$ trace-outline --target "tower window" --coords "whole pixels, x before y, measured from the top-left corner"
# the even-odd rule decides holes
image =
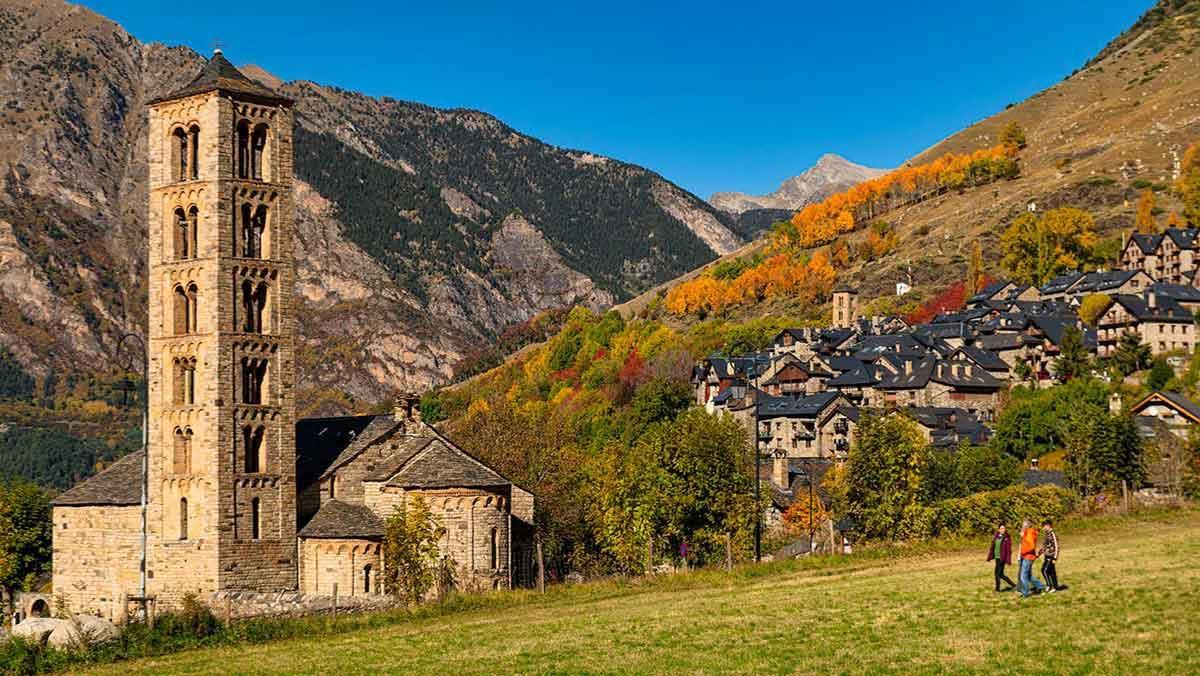
[[[249,178],[250,151],[250,132],[249,123],[244,120],[239,122],[236,128],[236,150],[237,170],[236,174],[238,178],[243,179]]]
[[[241,364],[242,403],[249,404],[262,404],[268,361],[264,359],[243,358]]]
[[[173,331],[175,335],[184,335],[192,333],[196,330],[197,314],[197,302],[198,288],[194,283],[187,286],[186,290],[181,286],[176,286],[174,291],[173,312]]]
[[[188,253],[183,258],[198,258],[198,207],[192,206],[188,211],[187,219],[188,224],[186,249]]]
[[[174,403],[178,405],[193,405],[195,401],[195,380],[196,360],[192,358],[179,358],[174,361],[175,386],[174,391]]]
[[[198,178],[199,142],[200,129],[194,125],[189,129],[190,149],[190,172],[186,172],[189,176],[193,180]]]
[[[180,498],[179,516],[180,520],[179,525],[179,540],[187,540],[189,536],[189,525],[188,502],[186,498]]]
[[[251,173],[254,180],[263,180],[264,176],[264,161],[266,154],[266,150],[268,134],[268,127],[264,124],[259,124],[253,131],[251,139]]]
[[[261,504],[260,499],[256,497],[251,500],[251,538],[257,540],[261,538]]]
[[[191,456],[193,432],[190,428],[176,428],[174,432],[174,437],[173,472],[178,475],[186,475],[191,473],[191,469],[192,461]]]
[[[241,286],[243,319],[242,330],[248,333],[265,333],[263,320],[267,301],[267,282],[261,282],[256,286],[252,280],[244,280]]]
[[[172,173],[175,181],[186,181],[189,177],[189,166],[190,144],[187,133],[181,128],[176,128],[172,133],[171,145],[172,149],[173,170]]]
[[[244,461],[244,468],[246,473],[258,473],[265,470],[266,462],[265,454],[266,446],[264,442],[265,431],[263,427],[245,426],[242,431],[243,435]]]
[[[192,230],[192,223],[182,208],[175,210],[174,247],[175,259],[180,260],[188,259],[192,255],[191,242],[193,241]]]

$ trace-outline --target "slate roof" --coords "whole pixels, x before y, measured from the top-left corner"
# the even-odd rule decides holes
[[[314,418],[300,420],[296,426],[297,464],[297,483],[301,488],[308,485],[322,475],[346,447],[351,444],[372,421],[377,416],[350,416],[352,417]]]
[[[1194,320],[1194,315],[1170,297],[1154,295],[1155,307],[1150,307],[1145,297],[1126,294],[1117,294],[1112,297],[1113,301],[1120,304],[1131,315],[1139,321],[1150,321],[1172,323],[1184,323],[1191,324]]]
[[[330,500],[323,503],[319,510],[299,532],[299,537],[313,539],[383,539],[385,532],[384,523],[373,511],[364,505],[346,503],[338,500]]]
[[[841,374],[826,381],[826,387],[835,389],[841,387],[861,387],[870,386],[876,384],[878,380],[874,373],[874,369],[870,366],[864,364],[852,370],[843,372]]]
[[[831,370],[842,372],[853,370],[862,366],[864,363],[860,360],[850,356],[832,356],[824,358],[824,362],[828,365]]]
[[[961,353],[973,362],[987,371],[998,372],[1006,372],[1010,370],[1008,364],[995,353],[986,349],[974,346],[965,346],[958,348],[957,352]]]
[[[818,394],[796,397],[763,397],[758,404],[758,416],[763,419],[781,417],[814,418],[818,415],[832,403],[840,398],[840,394],[836,392],[823,392]]]
[[[195,78],[186,86],[168,95],[151,101],[152,104],[213,91],[218,91],[261,100],[266,102],[289,105],[293,102],[247,77],[225,58],[221,52],[217,50],[202,68]]]
[[[426,489],[459,487],[472,488],[491,488],[511,486],[510,481],[468,454],[439,436],[430,440],[428,445],[399,466],[399,470],[387,480],[388,485],[406,488],[421,488]],[[383,475],[380,470],[367,479],[373,480]]]
[[[374,443],[399,431],[403,426],[392,414],[372,416],[357,416],[357,418],[371,418],[366,426],[362,428],[331,462],[316,474],[316,478],[323,478],[338,468],[356,457]],[[301,483],[298,478],[298,483],[302,486],[307,484]]]
[[[1156,283],[1150,287],[1151,291],[1159,296],[1166,297],[1179,302],[1200,303],[1200,288],[1190,285]]]
[[[999,280],[989,284],[967,300],[967,305],[981,303],[991,299],[1012,283],[1010,280]]]
[[[1164,234],[1172,239],[1177,246],[1182,249],[1195,249],[1198,231],[1193,228],[1188,228],[1184,229],[1171,227],[1167,229]]]
[[[935,364],[935,359],[931,357],[914,362],[910,373],[905,372],[903,368],[896,374],[880,375],[880,381],[875,387],[882,390],[894,390],[923,389],[927,384],[933,372]]]
[[[101,472],[61,494],[52,500],[53,506],[124,506],[139,505],[141,501],[142,471],[143,451],[136,451],[125,456]]]
[[[1048,295],[1062,293],[1066,292],[1069,288],[1081,279],[1084,275],[1078,272],[1072,272],[1054,278],[1038,289],[1041,295]]]
[[[929,378],[934,381],[957,389],[981,391],[997,390],[1004,386],[1002,382],[986,370],[981,368],[971,368],[968,364],[940,361]]]
[[[1021,348],[1025,343],[1025,336],[1014,333],[1000,333],[1002,334],[984,335],[976,337],[974,342],[974,346],[985,351],[994,352]]]
[[[979,421],[977,417],[965,409],[946,407],[925,407],[909,406],[898,410],[929,430],[932,445],[941,448],[954,448],[964,441],[974,445],[984,444],[990,439],[991,431]]]
[[[1118,289],[1138,275],[1146,275],[1142,270],[1116,270],[1103,272],[1094,272],[1086,274],[1070,290],[1072,294],[1102,293]]]
[[[1161,241],[1162,235],[1151,235],[1139,233],[1134,233],[1131,237],[1130,241],[1136,244],[1143,253],[1148,255],[1156,252]]]

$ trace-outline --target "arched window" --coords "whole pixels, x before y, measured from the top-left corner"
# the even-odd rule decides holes
[[[499,542],[498,529],[494,527],[490,531],[490,544],[489,555],[490,567],[493,571],[498,568]]]
[[[261,538],[261,506],[260,499],[256,497],[251,500],[251,537],[256,540]]]
[[[179,516],[180,520],[179,527],[179,540],[188,540],[188,535],[189,518],[188,513],[188,502],[186,498],[181,498],[180,501]]]
[[[251,404],[262,404],[268,362],[264,359],[257,359],[243,358],[241,363],[242,403]]]
[[[241,307],[243,315],[242,330],[248,333],[266,333],[264,319],[268,297],[268,286],[266,282],[259,282],[256,286],[252,280],[243,280],[241,287],[242,300]]]
[[[174,214],[175,218],[174,239],[174,255],[176,260],[183,260],[189,258],[190,254],[189,246],[192,239],[190,230],[191,226],[189,219],[182,208],[175,210]]]
[[[236,152],[237,170],[236,174],[238,178],[243,179],[249,178],[250,150],[250,129],[248,121],[242,120],[237,124],[235,138],[236,136]]]
[[[198,323],[198,289],[197,284],[193,283],[188,285],[186,293],[186,324],[184,333],[193,333],[197,331]]]
[[[263,427],[243,426],[244,469],[246,473],[258,473],[264,471],[266,465],[264,436],[265,432]]]
[[[174,434],[174,442],[173,473],[181,475],[186,475],[191,473],[191,452],[193,433],[190,428],[176,428]]]
[[[268,209],[265,205],[259,205],[255,210],[253,216],[249,222],[249,230],[247,234],[247,246],[246,257],[253,258],[264,258],[263,242],[266,230]]]
[[[368,564],[364,566],[362,573],[362,578],[363,592],[366,594],[372,594],[372,566]]]
[[[193,180],[198,179],[199,141],[200,128],[194,125],[190,127],[188,135],[190,140],[190,171],[189,178]]]
[[[198,207],[193,206],[189,208],[187,218],[189,226],[187,248],[188,254],[184,258],[198,258]]]
[[[183,335],[188,334],[191,330],[191,326],[190,322],[192,317],[191,300],[187,291],[181,286],[176,286],[173,295],[173,333],[176,335]]]
[[[174,361],[175,386],[174,391],[174,403],[178,405],[193,405],[195,401],[195,373],[196,363],[195,359],[179,358]]]
[[[268,135],[268,127],[264,124],[260,124],[255,127],[251,139],[251,174],[253,179],[258,180],[263,180],[264,176],[264,161],[266,157],[266,150]]]
[[[171,145],[172,149],[171,153],[173,162],[172,175],[175,181],[184,181],[188,180],[189,174],[189,166],[190,144],[187,134],[182,128],[176,128],[172,133]]]

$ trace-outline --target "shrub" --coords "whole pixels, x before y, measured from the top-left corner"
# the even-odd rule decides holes
[[[1076,494],[1066,489],[1055,486],[1040,486],[1033,488],[1015,486],[999,490],[979,493],[965,497],[941,501],[934,506],[935,515],[931,535],[943,534],[974,535],[989,533],[998,522],[1014,526],[1027,517],[1039,524],[1042,519],[1056,520],[1073,511],[1078,501]]]

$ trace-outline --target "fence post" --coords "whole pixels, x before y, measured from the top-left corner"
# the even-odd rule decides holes
[[[828,519],[829,529],[829,533],[830,537],[829,544],[829,554],[832,555],[835,553],[835,531],[834,524],[832,518]]]
[[[1122,482],[1123,504],[1123,510],[1125,514],[1128,514],[1130,509],[1130,501],[1129,496],[1128,485],[1127,480],[1123,479]]]
[[[727,571],[731,571],[732,567],[732,557],[731,536],[730,532],[726,531],[725,536],[726,562],[725,566]]]
[[[339,596],[338,589],[338,583],[334,582],[332,590],[332,621],[335,625],[336,623],[338,608],[338,600]]]
[[[540,536],[536,538],[536,551],[538,571],[538,593],[545,594],[545,577],[543,553],[541,538]]]

